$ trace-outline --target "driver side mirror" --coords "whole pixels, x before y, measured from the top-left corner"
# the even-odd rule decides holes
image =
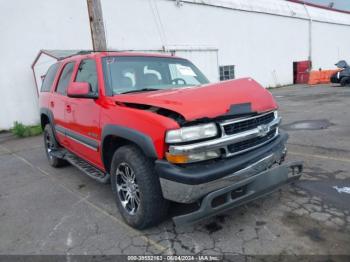
[[[77,98],[91,98],[95,99],[98,98],[98,94],[90,92],[91,88],[91,87],[89,83],[87,82],[72,82],[68,87],[67,91],[67,95],[68,97]]]

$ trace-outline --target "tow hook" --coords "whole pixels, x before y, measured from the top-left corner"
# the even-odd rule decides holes
[[[288,165],[292,172],[292,176],[295,176],[300,174],[301,172],[302,174],[303,168],[303,161],[295,161],[288,164]]]

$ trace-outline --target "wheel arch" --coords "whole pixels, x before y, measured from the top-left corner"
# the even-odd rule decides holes
[[[50,123],[50,121],[49,117],[45,114],[41,114],[40,118],[41,120],[41,127],[43,131],[45,127],[45,126]]]
[[[51,110],[50,110],[46,108],[40,108],[40,114],[41,128],[44,130],[46,124],[51,124],[49,123],[53,124],[53,118]]]
[[[135,145],[144,153],[146,157],[153,159],[157,159],[158,157],[152,139],[148,136],[140,132],[130,128],[119,126],[111,125],[107,125],[103,130],[102,134],[101,153],[101,158],[104,165],[106,171],[109,172],[113,155],[116,150],[122,146],[127,145]]]
[[[47,108],[40,108],[40,115],[41,127],[43,131],[44,129],[47,124],[51,124],[53,132],[54,137],[59,145],[59,141],[57,138],[56,131],[54,123],[54,119],[53,114],[51,110]]]

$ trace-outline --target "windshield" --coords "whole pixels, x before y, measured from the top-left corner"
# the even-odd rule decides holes
[[[127,93],[175,88],[205,84],[209,82],[205,76],[200,71],[200,70],[187,60],[178,58],[130,56],[111,56],[103,58],[103,65],[106,84],[113,95]]]

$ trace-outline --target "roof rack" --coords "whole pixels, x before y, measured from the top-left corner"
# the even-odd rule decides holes
[[[71,57],[78,55],[84,55],[93,53],[104,52],[119,52],[121,51],[113,50],[98,50],[100,51],[92,50],[83,50],[79,51],[68,56],[64,57],[62,57],[58,58],[58,61]]]

